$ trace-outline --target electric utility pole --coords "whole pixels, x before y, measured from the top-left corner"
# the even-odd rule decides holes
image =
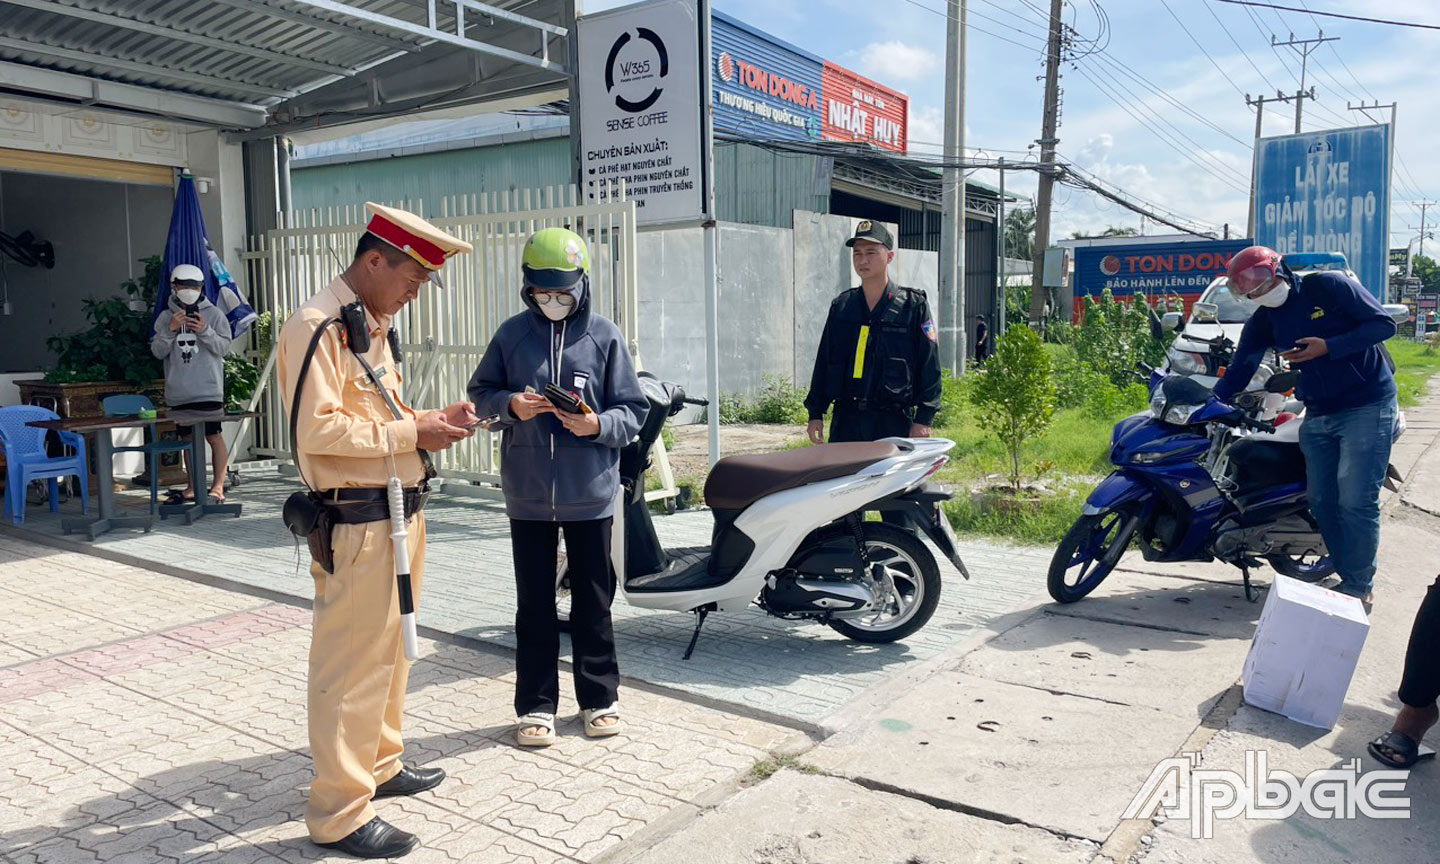
[[[1064,45],[1062,14],[1063,0],[1051,0],[1049,34],[1047,45],[1043,125],[1039,143],[1041,148],[1039,182],[1036,201],[1032,288],[1030,315],[1031,321],[1038,326],[1043,325],[1044,311],[1048,293],[1043,283],[1044,259],[1049,240],[1052,197],[1055,169],[1056,136],[1059,117],[1059,71]]]
[[[1256,148],[1263,134],[1263,117],[1264,107],[1267,102],[1287,102],[1297,97],[1287,96],[1277,90],[1277,95],[1273,97],[1259,96],[1253,100],[1246,94],[1246,105],[1256,108],[1256,123],[1254,139]],[[1253,239],[1255,235],[1255,206],[1256,194],[1255,165],[1252,157],[1252,173],[1250,187],[1249,210],[1247,216],[1247,237]]]
[[[1290,47],[1298,52],[1302,59],[1302,73],[1300,77],[1300,87],[1296,94],[1295,133],[1300,134],[1303,109],[1303,103],[1306,98],[1315,99],[1315,92],[1313,86],[1307,95],[1305,88],[1308,69],[1308,55],[1325,42],[1339,41],[1339,37],[1324,37],[1323,31],[1319,31],[1318,38],[1306,40],[1296,40],[1293,33],[1289,34],[1289,41],[1279,42],[1276,37],[1272,34],[1272,47]]]
[[[938,314],[942,330],[949,330],[948,337],[940,340],[943,366],[948,367],[953,375],[963,374],[966,366],[965,192],[964,147],[965,51],[967,0],[948,0],[946,75],[943,155],[946,166],[943,173],[941,246],[940,250],[939,295],[940,308]]]
[[[1416,202],[1421,212],[1421,218],[1419,244],[1417,256],[1423,256],[1424,242],[1426,238],[1426,214],[1429,207],[1434,206],[1437,202],[1425,201]]]

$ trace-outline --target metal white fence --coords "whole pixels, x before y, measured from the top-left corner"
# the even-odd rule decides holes
[[[443,272],[447,289],[428,290],[402,312],[396,322],[405,355],[405,401],[412,405],[440,405],[464,398],[465,388],[498,324],[522,310],[520,268],[523,243],[534,230],[564,225],[586,237],[592,251],[591,286],[593,309],[618,324],[639,364],[635,205],[619,190],[596,203],[583,203],[572,186],[483,195],[457,196],[440,201],[438,213],[420,200],[395,202],[474,246],[472,254],[453,257]],[[286,213],[282,227],[252,238],[243,258],[250,303],[260,312],[272,312],[272,333],[277,334],[287,315],[324,287],[347,265],[366,222],[362,207]],[[263,416],[238,430],[236,449],[253,457],[289,461],[288,427],[276,380],[273,349],[263,358],[253,348],[250,356],[263,365],[261,382],[251,404]],[[474,481],[449,484],[448,490],[494,496],[498,477],[498,436],[483,433],[435,456],[436,467],[445,480]],[[652,499],[674,496],[676,488],[662,443],[657,442],[654,458],[662,488],[649,494]]]

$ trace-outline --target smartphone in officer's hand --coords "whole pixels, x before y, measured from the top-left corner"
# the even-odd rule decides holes
[[[500,415],[493,414],[483,418],[479,418],[472,423],[464,424],[463,428],[472,430],[477,429],[488,430],[490,426],[500,419]]]

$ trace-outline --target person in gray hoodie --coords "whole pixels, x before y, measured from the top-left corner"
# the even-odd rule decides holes
[[[163,361],[165,376],[165,400],[171,410],[217,412],[223,410],[224,392],[224,359],[231,346],[230,326],[224,313],[203,295],[204,273],[195,265],[181,264],[172,270],[168,307],[156,318],[151,345],[152,354]],[[228,453],[219,422],[205,424],[205,435],[212,454],[214,479],[208,495],[223,502]],[[183,500],[194,501],[197,492],[192,469],[187,494],[179,493]],[[181,425],[178,434],[188,438],[192,433],[192,426]]]
[[[619,452],[638,432],[648,409],[627,345],[616,324],[592,312],[586,243],[579,235],[562,228],[545,228],[530,237],[523,252],[523,301],[527,309],[499,325],[467,387],[479,417],[497,416],[490,429],[503,429],[501,479],[511,530],[517,588],[516,643],[516,741],[522,746],[545,746],[554,742],[558,691],[559,630],[555,610],[558,536],[564,529],[570,586],[574,682],[586,734],[598,738],[619,732],[618,670],[610,612],[616,582],[610,562],[612,524],[619,485]],[[561,411],[542,394],[551,383],[583,402],[579,411]]]

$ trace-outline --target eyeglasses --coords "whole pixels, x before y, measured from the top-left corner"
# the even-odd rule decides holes
[[[531,291],[531,295],[537,303],[541,304],[556,303],[567,308],[576,304],[576,298],[571,292],[550,291],[538,291]]]

